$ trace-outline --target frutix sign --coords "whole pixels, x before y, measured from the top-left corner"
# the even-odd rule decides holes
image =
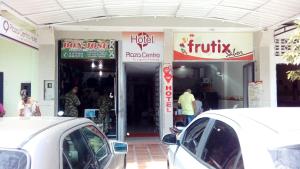
[[[27,45],[36,49],[38,48],[37,35],[30,32],[20,27],[19,27],[5,18],[0,16],[0,35],[18,42],[23,44]]]
[[[250,33],[174,33],[174,60],[253,60],[253,35]]]
[[[163,54],[163,33],[161,32],[123,32],[122,35],[122,49],[123,61],[126,62],[161,62]]]
[[[173,75],[172,64],[168,64],[170,63],[163,65],[163,71],[164,86],[163,84],[164,90],[164,97],[165,109],[165,113],[173,113]]]

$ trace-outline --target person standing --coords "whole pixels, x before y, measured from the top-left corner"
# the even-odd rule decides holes
[[[3,117],[5,114],[5,110],[3,105],[0,101],[0,117]]]
[[[179,98],[178,103],[181,107],[182,109],[182,115],[185,115],[186,117],[186,125],[187,125],[193,120],[195,113],[195,108],[196,108],[194,95],[192,93],[191,89],[187,89]]]
[[[113,107],[113,100],[110,96],[110,94],[107,90],[106,92],[102,93],[102,95],[98,98],[97,103],[100,112],[99,116],[99,120],[103,125],[103,131],[104,133],[108,133],[109,125],[109,113],[110,111]]]
[[[195,104],[195,108],[196,106],[195,111],[195,117],[202,113],[203,111],[203,107],[202,109],[203,105],[203,104],[201,100],[203,99],[200,100],[200,97],[196,97]]]
[[[29,96],[27,89],[22,89],[20,93],[21,99],[21,100],[18,105],[19,115],[19,116],[23,117],[40,116],[41,116],[40,108],[39,107],[36,101],[30,97]]]
[[[78,117],[78,112],[79,114],[78,108],[77,108],[81,103],[78,97],[77,98],[78,88],[79,87],[75,86],[65,95],[65,107],[64,112],[65,110],[65,116],[72,117]]]

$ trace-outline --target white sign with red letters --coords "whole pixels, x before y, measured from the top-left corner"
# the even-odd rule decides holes
[[[165,112],[166,113],[173,113],[173,73],[172,64],[171,64],[168,63],[163,65],[163,79],[164,83],[163,87],[164,94]]]
[[[123,61],[126,62],[161,62],[163,55],[163,33],[161,32],[123,32],[122,35],[122,49]]]
[[[224,60],[250,60],[250,61],[254,59],[253,50],[253,33],[174,33],[174,60],[178,61],[183,60],[205,61]]]

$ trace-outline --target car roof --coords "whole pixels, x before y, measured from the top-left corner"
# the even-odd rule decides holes
[[[70,123],[70,125],[74,123],[74,122],[78,122],[76,124],[84,122],[89,122],[89,120],[88,119],[80,118],[58,117],[3,117],[5,118],[0,118],[0,147],[5,148],[19,148],[33,137],[44,131],[55,127],[61,124]]]
[[[212,114],[221,116],[226,117],[234,121],[243,127],[251,127],[251,125],[246,125],[247,121],[252,123],[250,124],[256,123],[256,124],[269,129],[276,133],[291,132],[296,131],[300,131],[300,122],[299,124],[300,116],[300,108],[242,108],[240,109],[231,109],[215,110],[209,111],[205,114]],[[253,128],[259,130],[261,129],[259,128]]]

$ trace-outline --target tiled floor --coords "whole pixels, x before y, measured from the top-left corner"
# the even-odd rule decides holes
[[[167,156],[167,146],[160,144],[162,143],[156,142],[149,143],[143,142],[136,142],[132,143],[128,142],[129,146],[127,157],[127,169],[167,169],[167,164],[166,160]]]

